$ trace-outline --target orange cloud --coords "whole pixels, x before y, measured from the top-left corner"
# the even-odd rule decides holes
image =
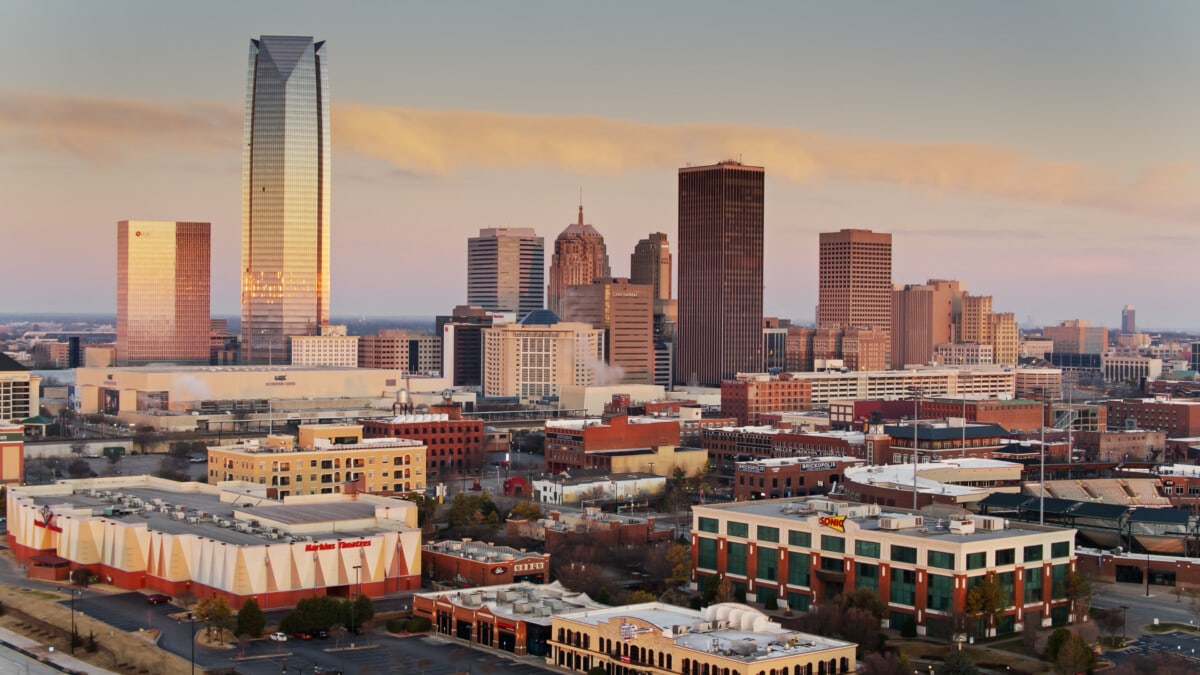
[[[371,157],[414,172],[444,174],[468,167],[507,168],[556,167],[566,171],[615,173],[646,168],[671,170],[689,161],[704,163],[738,156],[790,181],[803,181],[825,177],[897,184],[933,190],[1179,215],[1196,212],[1200,168],[1189,164],[1166,164],[1146,169],[1132,180],[1121,182],[1078,163],[1046,161],[1003,147],[974,143],[920,143],[841,137],[786,128],[704,124],[661,125],[591,117],[554,117],[471,111],[421,110],[346,104],[335,107],[332,117],[335,154]],[[165,152],[203,154],[236,152],[242,137],[242,112],[236,107],[193,103],[161,104],[138,100],[0,91],[0,148],[70,155],[101,162]]]

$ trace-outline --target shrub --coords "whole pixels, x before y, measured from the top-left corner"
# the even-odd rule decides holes
[[[1062,626],[1054,630],[1048,638],[1045,646],[1046,654],[1046,659],[1052,663],[1056,661],[1059,653],[1064,644],[1070,639],[1071,635],[1070,631]]]
[[[917,634],[916,624],[913,618],[909,617],[905,622],[901,629],[901,637],[906,638],[915,638]]]

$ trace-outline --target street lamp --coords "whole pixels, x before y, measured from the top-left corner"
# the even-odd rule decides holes
[[[188,611],[187,615],[190,625],[189,633],[191,646],[190,651],[191,673],[194,675],[195,671],[195,660],[194,656],[195,652],[195,621],[196,617],[194,613]]]
[[[73,656],[75,650],[76,642],[75,604],[75,600],[77,596],[81,597],[83,592],[82,589],[76,588],[72,588],[71,593],[71,624],[70,645],[70,652]]]
[[[920,388],[912,388],[914,408],[913,421],[913,445],[912,450],[913,472],[913,511],[918,509],[918,457],[919,415],[919,400],[921,392]]]
[[[353,597],[350,605],[351,631],[353,631],[356,626],[354,614],[355,606],[355,601],[358,597]],[[356,577],[356,591],[361,594],[359,587],[359,577],[361,565],[356,565],[352,567],[355,571]],[[352,592],[352,596],[354,596],[355,592]]]
[[[1122,611],[1122,638],[1123,644],[1126,637],[1126,627],[1127,623],[1126,618],[1126,613],[1129,606],[1123,605],[1119,606]]]

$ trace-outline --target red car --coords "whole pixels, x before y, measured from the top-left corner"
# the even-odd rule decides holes
[[[147,602],[153,605],[169,603],[172,599],[170,596],[160,593],[155,593],[147,596]]]
[[[305,641],[309,641],[313,639],[313,633],[306,631],[296,631],[293,635],[293,637],[299,640]]]

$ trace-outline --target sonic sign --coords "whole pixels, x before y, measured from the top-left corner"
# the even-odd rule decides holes
[[[839,516],[823,516],[819,517],[819,524],[822,526],[828,527],[838,532],[844,533],[846,516],[844,514]]]

